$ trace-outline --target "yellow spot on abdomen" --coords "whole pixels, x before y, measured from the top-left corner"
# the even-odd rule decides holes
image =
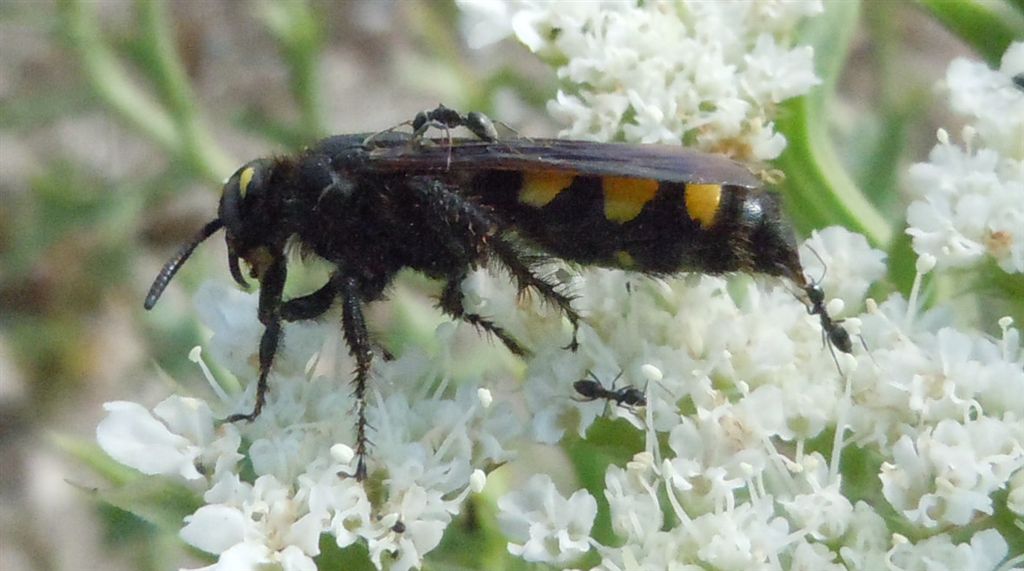
[[[685,203],[688,214],[691,218],[699,223],[702,228],[709,229],[714,225],[715,219],[721,203],[722,187],[718,184],[687,184],[685,188]]]
[[[657,192],[659,185],[658,180],[617,177],[602,177],[602,184],[604,195],[604,215],[610,222],[624,223],[638,216],[647,202],[653,199]]]
[[[239,190],[240,196],[244,198],[246,194],[255,172],[253,167],[245,167],[239,175]]]
[[[575,178],[573,173],[554,171],[526,171],[523,175],[522,185],[519,192],[519,201],[524,204],[538,208],[542,208],[552,201],[558,194],[570,186]]]

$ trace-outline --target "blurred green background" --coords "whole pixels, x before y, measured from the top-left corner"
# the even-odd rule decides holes
[[[165,557],[180,546],[125,514],[96,502],[89,491],[110,479],[88,462],[103,401],[124,399],[152,405],[174,390],[174,380],[201,383],[186,354],[201,338],[188,297],[201,280],[213,276],[228,281],[222,240],[215,239],[197,253],[155,312],[143,312],[142,298],[163,261],[215,213],[220,182],[244,161],[263,155],[289,152],[325,134],[374,131],[391,126],[441,102],[458,109],[484,111],[531,136],[552,136],[559,128],[544,118],[544,104],[559,86],[550,68],[515,42],[471,52],[461,38],[457,9],[451,2],[284,2],[224,0],[59,2],[11,0],[0,3],[0,506],[0,567],[7,571],[62,569],[164,569],[181,560]],[[942,2],[864,4],[849,50],[843,57],[831,134],[840,142],[841,158],[859,186],[872,189],[873,200],[892,209],[903,207],[897,188],[904,166],[927,155],[937,127],[958,128],[932,90],[953,57],[972,54],[993,64],[1002,54],[956,29],[965,42],[941,24]]]

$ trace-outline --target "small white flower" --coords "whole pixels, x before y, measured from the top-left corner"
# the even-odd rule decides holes
[[[1008,547],[1004,538],[993,528],[974,533],[969,542],[955,544],[950,536],[945,533],[924,539],[916,543],[904,542],[896,543],[890,551],[885,567],[911,571],[930,571],[995,570],[1007,553]]]
[[[972,122],[964,131],[964,148],[953,144],[944,130],[939,133],[939,144],[931,151],[928,162],[913,165],[909,171],[909,187],[915,199],[907,209],[908,230],[916,253],[934,255],[942,265],[956,267],[975,263],[985,255],[991,256],[1005,272],[1024,273],[1024,184],[1024,93],[1012,83],[1013,71],[1024,65],[1024,43],[1017,42],[1004,54],[1002,71],[992,71],[982,64],[959,59],[950,64],[945,83],[953,110]]]
[[[885,569],[886,553],[890,545],[891,533],[887,527],[886,523],[873,507],[862,501],[857,503],[854,507],[848,528],[839,551],[843,561],[852,569]]]
[[[655,492],[657,483],[652,472],[641,465],[634,463],[624,469],[610,465],[605,475],[605,495],[609,505],[613,528],[618,536],[637,541],[654,533],[663,525],[663,515]]]
[[[770,502],[760,502],[756,504],[741,504],[730,510],[719,513],[708,513],[694,519],[692,525],[678,530],[683,533],[681,540],[683,552],[692,557],[694,563],[702,563],[713,568],[738,570],[745,569],[764,568],[788,542],[789,528],[784,518],[775,515]]]
[[[811,538],[818,541],[835,541],[845,534],[850,525],[854,508],[847,498],[841,494],[839,479],[825,484],[827,462],[819,455],[815,454],[814,464],[821,469],[804,471],[804,480],[809,489],[807,493],[800,493],[789,499],[780,499],[781,504],[790,516],[792,524],[797,528],[808,533]],[[804,464],[808,464],[811,458],[804,458]]]
[[[1007,423],[988,417],[983,417],[964,424],[944,419],[932,430],[926,430],[914,439],[905,435],[895,444],[893,462],[883,464],[881,474],[882,490],[887,500],[913,522],[929,528],[942,524],[965,525],[978,513],[991,514],[993,510],[991,494],[1007,485],[1010,476],[1024,465],[1024,429],[1019,422]]]
[[[801,541],[792,550],[792,560],[788,568],[792,571],[847,571],[848,567],[840,563],[836,554],[823,544],[810,543]]]
[[[440,493],[417,486],[413,486],[390,498],[391,505],[397,504],[396,514],[404,529],[401,533],[393,531],[369,540],[369,548],[371,559],[378,568],[383,568],[382,557],[385,553],[395,556],[387,568],[397,571],[406,571],[413,568],[418,568],[422,563],[423,555],[434,549],[440,543],[444,531],[451,519],[450,504],[443,499]]]
[[[577,490],[568,499],[561,496],[548,475],[539,474],[532,477],[522,490],[508,493],[498,500],[499,522],[510,541],[508,545],[509,552],[527,561],[559,564],[572,561],[590,550],[589,536],[597,510],[596,500],[584,490]]]
[[[1009,484],[1009,492],[1007,502],[1007,507],[1019,516],[1024,516],[1024,470],[1020,470],[1014,475]]]
[[[230,569],[233,564],[249,563],[251,568],[264,564],[276,563],[289,570],[304,571],[316,568],[312,558],[319,553],[319,538],[325,523],[322,518],[308,512],[303,504],[291,497],[288,488],[271,476],[262,476],[252,485],[235,480],[232,491],[220,486],[217,495],[226,493],[225,502],[205,505],[186,518],[186,524],[180,533],[183,540],[201,550],[220,556],[218,564],[208,569]]]
[[[209,467],[216,474],[231,467],[242,457],[237,451],[240,441],[237,431],[228,426],[215,431],[211,411],[204,401],[173,396],[160,403],[152,413],[136,403],[118,401],[106,403],[104,407],[110,414],[97,426],[97,440],[104,451],[117,461],[149,475],[178,475],[188,480],[199,480],[205,476],[199,469]]]
[[[991,70],[983,63],[962,58],[958,58],[950,64],[945,80],[945,85],[950,97],[950,106],[954,112],[968,119],[984,144],[1009,159],[1024,160],[1024,95],[1012,82],[1014,76],[1024,71],[1024,42],[1019,41],[1011,44],[1003,55],[1000,70]]]

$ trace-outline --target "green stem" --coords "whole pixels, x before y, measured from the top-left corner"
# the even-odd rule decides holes
[[[162,105],[150,98],[132,81],[102,38],[93,13],[94,4],[77,0],[60,0],[58,5],[62,21],[61,29],[72,49],[82,61],[85,77],[98,97],[125,122],[183,161],[195,172],[212,181],[221,181],[232,164],[196,120],[187,77],[175,53],[167,27],[162,1],[156,0],[139,0],[140,18],[145,38],[143,44],[153,68],[154,79],[166,104]]]
[[[298,105],[300,113],[299,138],[306,140],[322,136],[324,121],[317,77],[319,54],[322,49],[324,36],[320,22],[310,9],[308,3],[302,0],[290,0],[262,5],[261,15],[264,22],[279,44],[281,51],[290,71],[290,90]]]
[[[168,114],[133,84],[117,61],[113,53],[102,40],[95,21],[93,3],[79,0],[59,0],[58,5],[61,22],[61,30],[67,42],[80,59],[84,70],[84,75],[99,98],[131,126],[166,148],[175,149],[180,146],[180,136]]]
[[[948,29],[964,41],[985,58],[989,66],[998,67],[1003,54],[1012,42],[1024,38],[1024,20],[1007,18],[1005,14],[998,13],[982,3],[971,0],[919,0],[920,4],[928,10]],[[1018,5],[1024,4],[1018,1]]]
[[[888,244],[893,236],[891,225],[857,187],[842,164],[829,136],[827,107],[846,58],[859,12],[859,2],[834,2],[827,4],[825,13],[803,32],[803,41],[813,46],[819,75],[823,78],[823,84],[807,96],[788,102],[778,120],[779,130],[786,134],[788,141],[787,149],[776,163],[786,174],[786,181],[780,187],[793,207],[788,210],[801,233],[837,223],[865,235],[875,247]]]

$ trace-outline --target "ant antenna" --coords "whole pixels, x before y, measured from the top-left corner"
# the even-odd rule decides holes
[[[144,302],[145,309],[149,310],[153,308],[161,296],[168,284],[197,247],[214,233],[222,228],[224,224],[221,219],[217,218],[207,223],[191,241],[183,245],[175,255],[169,260],[165,264],[154,280]],[[237,257],[235,265],[237,268]]]
[[[824,281],[824,280],[827,275],[828,268],[827,264],[821,255],[809,244],[805,244],[806,248],[811,251],[821,264],[822,268],[822,273],[820,277],[814,282],[817,285]]]

